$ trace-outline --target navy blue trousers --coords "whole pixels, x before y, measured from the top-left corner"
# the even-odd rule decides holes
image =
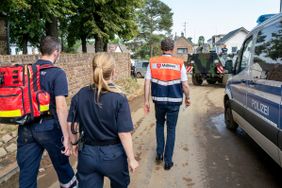
[[[103,146],[94,146],[84,145],[83,149],[79,152],[78,159],[77,176],[79,183],[79,188],[103,188],[104,181],[104,177],[108,177],[111,182],[111,188],[127,188],[130,182],[129,172],[128,169],[127,158],[124,150],[121,144],[115,144],[117,145]]]
[[[171,163],[172,161],[174,147],[175,141],[175,133],[178,116],[180,106],[178,105],[171,105],[155,104],[156,127],[156,136],[157,148],[156,150],[158,155],[163,155],[164,153],[164,159],[165,163]],[[164,129],[165,121],[167,125],[167,134],[166,141],[165,143]]]
[[[52,119],[48,120],[45,120],[42,124],[38,123],[38,124],[19,126],[18,130],[17,149],[17,162],[20,169],[19,180],[19,188],[37,188],[37,177],[41,159],[44,150],[46,149],[48,153],[58,176],[61,186],[68,187],[73,187],[74,183],[76,185],[74,173],[69,161],[68,157],[61,153],[63,147],[62,140],[62,133],[59,125],[56,120]]]

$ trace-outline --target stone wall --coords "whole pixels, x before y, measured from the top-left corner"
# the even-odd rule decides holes
[[[59,61],[55,65],[64,69],[67,75],[69,86],[69,96],[67,99],[68,104],[73,95],[82,87],[87,85],[91,83],[93,73],[92,72],[92,60],[95,54],[89,54],[61,54]],[[0,124],[0,169],[1,167],[1,162],[8,159],[11,154],[15,153],[16,149],[17,125],[8,125]],[[116,61],[116,75],[114,79],[124,79],[130,77],[130,55],[127,53],[111,53]],[[34,55],[29,55],[7,56],[8,55],[2,56],[0,54],[0,66],[15,64],[30,64],[35,62],[40,56]]]
[[[67,75],[69,84],[69,93],[71,98],[75,92],[80,88],[90,83],[92,79],[92,60],[95,54],[93,53],[89,53],[87,54],[61,54],[59,61],[55,65],[64,69]],[[114,79],[119,79],[128,78],[130,75],[130,55],[127,53],[110,53],[115,58],[116,62],[116,75]],[[0,66],[15,64],[31,64],[35,62],[39,57],[38,55],[16,55],[12,56],[4,55],[0,56]]]

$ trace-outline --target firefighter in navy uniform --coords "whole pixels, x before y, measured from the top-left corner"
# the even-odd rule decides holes
[[[177,58],[172,56],[172,52],[174,48],[174,42],[171,38],[167,38],[161,41],[161,48],[163,52],[163,55],[158,57],[154,57],[150,59],[150,65],[148,66],[145,78],[144,105],[144,109],[146,113],[150,111],[150,104],[149,100],[150,88],[151,86],[151,91],[152,99],[155,105],[156,127],[156,140],[157,144],[156,153],[156,161],[159,162],[163,160],[165,161],[164,168],[165,170],[169,170],[173,165],[172,157],[174,148],[175,138],[175,132],[178,116],[180,106],[183,100],[183,91],[185,95],[185,105],[190,106],[189,88],[187,75],[183,60]],[[167,127],[167,139],[164,138],[164,125],[166,121]]]
[[[133,127],[129,106],[127,99],[113,83],[112,79],[114,72],[114,61],[113,57],[104,53],[95,55],[93,62],[93,78],[94,84],[83,88],[72,98],[68,119],[69,125],[73,122],[78,123],[80,131],[79,148],[79,152],[76,145],[74,151],[78,156],[77,176],[80,188],[103,188],[104,175],[110,179],[112,188],[126,188],[130,182],[128,167],[133,171],[138,167],[138,163],[135,159],[133,151],[131,132]],[[78,139],[76,135],[72,135],[72,142],[76,142]]]
[[[37,188],[37,176],[43,152],[46,150],[49,155],[53,165],[57,173],[61,188],[72,188],[77,187],[77,181],[72,168],[69,162],[68,156],[71,154],[71,147],[67,124],[67,106],[65,98],[68,94],[68,86],[65,72],[61,68],[53,67],[55,68],[46,69],[41,71],[40,80],[41,88],[50,94],[50,109],[51,115],[42,117],[40,121],[29,125],[20,125],[18,129],[17,150],[17,162],[20,169],[19,176],[19,188]],[[41,58],[35,63],[38,65],[50,64],[51,66],[59,58],[60,52],[60,44],[59,40],[53,37],[46,37],[41,43],[40,50],[42,54]]]

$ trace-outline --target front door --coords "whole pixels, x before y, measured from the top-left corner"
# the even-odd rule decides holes
[[[232,95],[232,108],[235,112],[237,114],[242,117],[246,116],[244,115],[246,107],[247,91],[248,85],[248,81],[250,78],[249,71],[249,67],[248,69],[251,59],[251,54],[253,43],[253,38],[251,37],[244,42],[242,50],[236,63],[235,68],[236,75],[232,78],[232,82],[229,85]],[[239,121],[241,120],[237,119],[235,120]],[[239,125],[243,125],[243,122],[242,124]]]
[[[278,163],[280,163],[282,158],[278,156],[281,155],[282,142],[281,127],[281,95],[282,91],[281,87],[282,83],[282,56],[281,52],[282,48],[282,39],[281,41],[282,25],[280,21],[264,28],[258,32],[254,46],[254,55],[253,62],[250,68],[250,72],[252,79],[248,81],[247,104],[248,113],[247,116],[253,127],[257,132],[255,139],[264,150]]]

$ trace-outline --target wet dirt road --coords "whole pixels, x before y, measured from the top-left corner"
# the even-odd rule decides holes
[[[181,108],[177,125],[176,142],[174,155],[174,159],[175,166],[169,171],[165,171],[162,164],[155,164],[155,123],[153,109],[151,113],[142,120],[133,137],[136,156],[140,161],[140,167],[136,173],[132,175],[130,188],[176,188],[189,187],[202,188],[206,187],[219,188],[231,187],[258,188],[274,188],[282,187],[282,170],[269,156],[240,129],[234,133],[225,128],[223,112],[223,102],[224,88],[217,86],[211,86],[205,85],[200,87],[191,86],[191,94],[192,106],[184,110]]]
[[[192,106],[184,110],[181,106],[177,127],[175,148],[173,161],[175,165],[171,170],[167,171],[163,170],[163,164],[155,164],[155,126],[154,109],[152,104],[151,113],[144,117],[143,110],[143,97],[139,97],[130,103],[134,123],[137,128],[133,134],[135,153],[140,165],[136,173],[132,174],[130,188],[204,188],[208,187],[215,188],[231,188],[235,187],[252,188],[275,188],[282,187],[282,170],[257,144],[253,142],[249,136],[240,129],[234,133],[227,130],[224,125],[223,108],[223,102],[224,88],[217,86],[212,86],[204,85],[199,87],[191,86],[191,94]],[[56,177],[51,165],[47,163],[45,170],[39,174],[38,188],[57,188]],[[104,187],[109,188],[109,183],[107,180]]]

